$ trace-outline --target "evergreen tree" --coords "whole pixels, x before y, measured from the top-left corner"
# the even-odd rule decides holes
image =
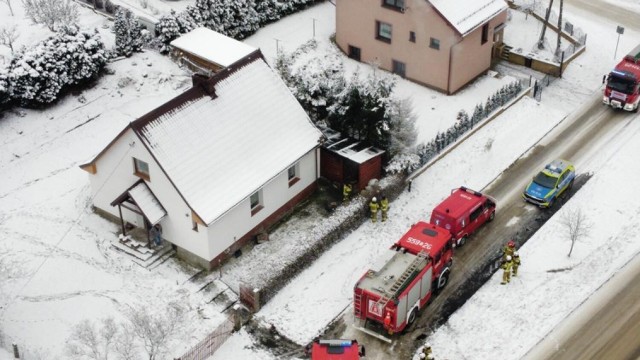
[[[293,77],[295,79],[293,93],[305,109],[310,115],[311,119],[315,122],[326,119],[329,113],[329,106],[337,101],[340,94],[344,91],[346,84],[342,60],[338,54],[334,53],[323,58],[317,57],[311,58],[307,63],[299,67]]]
[[[264,25],[278,20],[281,18],[281,14],[279,10],[279,0],[255,0],[255,9],[259,17],[259,21],[260,25]]]
[[[167,45],[181,34],[180,27],[175,11],[172,9],[170,14],[161,17],[155,27],[158,34],[158,38],[161,43],[166,44],[162,47],[161,52],[166,53],[169,49]]]
[[[465,110],[460,110],[457,115],[456,120],[460,125],[464,132],[471,128],[471,125],[469,117]]]
[[[10,97],[9,90],[8,75],[7,70],[4,66],[0,66],[0,110],[5,105],[10,102],[11,98]]]
[[[115,50],[116,54],[128,57],[134,52],[140,52],[145,44],[149,41],[148,31],[135,18],[131,11],[122,7],[118,7],[114,24],[115,40]]]
[[[472,115],[471,120],[472,126],[473,126],[481,121],[484,117],[484,109],[482,105],[483,104],[477,104]]]
[[[410,99],[393,100],[389,105],[388,117],[390,118],[389,124],[390,142],[388,152],[391,157],[401,154],[409,154],[414,152],[414,146],[417,138],[416,121],[417,118],[413,111]]]

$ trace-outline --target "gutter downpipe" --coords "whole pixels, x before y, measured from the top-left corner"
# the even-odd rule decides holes
[[[456,43],[450,48],[449,61],[448,68],[447,89],[447,95],[451,95],[452,94],[450,90],[451,86],[451,82],[452,64],[453,51],[455,47],[461,43],[464,38],[461,35],[461,40]]]

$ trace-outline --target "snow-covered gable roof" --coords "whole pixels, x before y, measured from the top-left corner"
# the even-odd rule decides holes
[[[465,36],[494,17],[499,13],[507,8],[507,6],[504,0],[428,0],[440,14],[463,36]]]
[[[201,27],[195,29],[188,33],[179,37],[171,42],[170,45],[181,50],[221,66],[226,67],[254,52],[256,48],[206,28]]]
[[[150,114],[150,118],[139,118],[140,123],[132,125],[184,199],[206,224],[210,224],[236,205],[258,190],[278,174],[286,170],[305,154],[317,147],[322,134],[312,123],[305,112],[280,78],[265,62],[261,56],[250,61],[244,60],[217,74],[206,83],[211,94],[192,98],[185,97],[181,104],[157,116]]]

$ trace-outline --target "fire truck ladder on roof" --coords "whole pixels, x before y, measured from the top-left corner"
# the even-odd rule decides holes
[[[384,309],[393,296],[395,296],[397,292],[411,276],[418,267],[420,263],[428,258],[428,254],[425,250],[421,250],[416,256],[416,257],[408,266],[403,273],[394,283],[389,289],[390,291],[385,290],[379,300],[376,302],[375,307],[378,309]]]

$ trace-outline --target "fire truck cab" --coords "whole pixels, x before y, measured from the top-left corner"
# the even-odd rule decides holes
[[[604,76],[603,81],[606,85],[603,94],[603,103],[617,109],[622,109],[626,111],[637,111],[640,104],[640,44],[627,55],[623,58],[609,74]]]
[[[450,231],[458,246],[463,246],[466,242],[468,237],[486,222],[492,221],[495,217],[496,205],[495,199],[476,191],[471,190],[465,187],[461,187],[452,191],[451,195],[434,208],[431,215],[431,223],[444,228]]]
[[[356,340],[326,340],[320,339],[313,342],[311,349],[311,360],[359,360],[361,356],[365,356],[365,350],[364,346],[360,346]]]
[[[452,246],[451,235],[447,230],[425,222],[419,222],[412,227],[391,249],[384,261],[368,270],[354,286],[354,313],[356,320],[355,328],[361,331],[387,342],[391,342],[390,336],[403,331],[415,321],[420,310],[425,307],[435,291],[446,285],[452,262]]]

